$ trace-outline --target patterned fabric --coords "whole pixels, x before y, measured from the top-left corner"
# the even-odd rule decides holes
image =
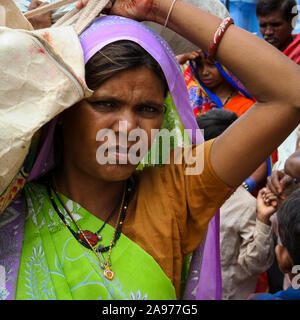
[[[169,93],[164,102],[166,109],[160,133],[160,136],[163,137],[164,133],[168,134],[169,131],[174,133],[174,138],[170,142],[170,150],[172,150],[176,147],[182,147],[190,145],[189,137],[184,134],[184,128],[177,111],[173,99]],[[154,140],[148,153],[141,162],[138,168],[140,170],[147,166],[155,165],[160,166],[164,163],[164,159],[170,155],[168,154],[161,154],[159,151],[162,144],[161,139],[160,142]],[[166,129],[167,131],[163,130]]]
[[[175,289],[170,280],[153,258],[132,241],[122,234],[111,254],[112,269],[117,271],[113,280],[109,281],[105,278],[98,260],[93,252],[83,247],[74,237],[53,209],[45,186],[35,183],[28,183],[25,188],[28,210],[25,219],[25,234],[17,287],[16,299],[29,300],[54,300],[85,299],[94,300],[103,299],[107,300],[114,299],[136,300],[155,299],[176,299]],[[79,225],[83,230],[87,229],[96,232],[104,223],[79,205],[63,196],[64,201]],[[108,246],[114,234],[114,228],[107,224],[101,233],[103,237],[103,245]],[[59,202],[56,201],[67,222],[72,229],[76,231],[76,227]],[[105,259],[108,253],[103,253]]]
[[[22,167],[16,175],[10,184],[2,194],[0,194],[0,215],[4,211],[17,195],[18,193],[24,186],[31,170],[34,164],[37,153],[40,140],[40,133],[39,131],[33,136],[29,152],[24,162]]]
[[[0,215],[0,300],[4,300],[6,299],[10,300],[15,298],[16,283],[17,279],[22,246],[24,223],[24,217],[21,212],[24,212],[25,202],[21,199],[25,199],[20,196],[5,210],[3,214]]]
[[[196,62],[190,61],[183,72],[185,81],[189,92],[190,100],[193,110],[195,117],[197,117],[201,114],[206,112],[214,108],[223,108],[223,104],[219,97],[212,93],[203,83],[200,79],[197,72],[196,67],[197,61],[205,58],[205,54],[201,54],[203,55],[197,58]],[[221,74],[225,80],[231,84],[239,93],[254,102],[253,98],[249,94],[245,89],[238,79],[234,76],[223,66],[219,63],[215,63],[216,66]]]

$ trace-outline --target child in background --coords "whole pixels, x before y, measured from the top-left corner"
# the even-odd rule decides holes
[[[291,287],[273,294],[255,294],[250,296],[249,300],[300,300],[300,231],[300,189],[298,188],[280,204],[277,212],[278,230],[281,243],[277,245],[275,251],[279,266],[282,272],[289,276],[291,283]],[[266,195],[265,202],[261,205],[267,208],[273,207],[269,204],[276,201],[277,197],[270,191],[268,191],[269,195]]]

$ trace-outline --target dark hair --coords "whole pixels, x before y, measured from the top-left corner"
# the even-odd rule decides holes
[[[275,11],[280,10],[283,19],[287,21],[287,22],[291,22],[294,17],[297,16],[297,13],[292,13],[292,11],[293,7],[297,6],[297,4],[295,0],[258,0],[256,7],[256,16],[259,17],[264,17]]]
[[[223,109],[212,109],[196,118],[198,125],[200,129],[204,130],[204,136],[205,140],[209,140],[215,138],[224,132],[238,117],[236,113]]]
[[[283,245],[289,253],[295,265],[300,265],[300,188],[291,194],[279,207],[277,212],[278,224],[278,229],[280,238]]]
[[[100,86],[105,81],[123,70],[145,66],[155,73],[165,86],[165,96],[168,90],[168,85],[161,67],[155,59],[139,45],[131,41],[126,40],[122,40],[109,44],[96,53],[87,63],[85,67],[86,75],[86,82],[89,88],[94,90]]]

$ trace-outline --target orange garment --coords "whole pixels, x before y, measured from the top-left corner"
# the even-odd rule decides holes
[[[228,101],[223,107],[223,108],[232,112],[235,112],[238,116],[239,117],[243,114],[256,102],[240,94],[238,94]]]
[[[216,211],[232,194],[233,190],[217,177],[210,163],[210,154],[211,146],[214,139],[192,149],[200,148],[204,163],[204,169],[201,175],[185,175],[186,164],[175,164],[165,165],[161,168],[155,167],[147,167],[141,172],[137,173],[137,189],[129,205],[122,232],[152,256],[171,280],[175,287],[178,299],[180,295],[180,285],[182,265],[185,257],[196,249],[204,238],[210,219],[214,216]],[[130,252],[126,252],[129,258],[130,260]]]

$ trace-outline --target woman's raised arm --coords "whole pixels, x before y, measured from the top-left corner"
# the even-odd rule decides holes
[[[293,62],[275,48],[256,36],[236,26],[230,26],[221,42],[217,51],[216,59],[229,68],[244,84],[249,91],[258,101],[257,105],[253,107],[238,121],[216,140],[213,146],[211,154],[211,162],[218,176],[231,185],[238,185],[265,160],[284,139],[298,124],[300,120],[300,67]],[[178,0],[175,5],[170,18],[169,26],[207,52],[217,29],[221,22],[220,19]],[[193,21],[192,25],[188,21]]]
[[[290,60],[278,50],[260,38],[236,26],[230,26],[220,43],[215,59],[228,67],[243,83],[253,96],[257,99],[258,103],[236,122],[223,134],[216,139],[211,152],[211,162],[218,176],[230,185],[238,185],[256,169],[289,134],[298,125],[300,118],[300,67]],[[167,26],[207,52],[211,44],[215,34],[222,20],[183,1],[177,0],[170,15]],[[171,7],[174,3],[173,0],[116,0],[111,10],[110,14],[117,14],[138,20],[150,20],[163,25]]]

